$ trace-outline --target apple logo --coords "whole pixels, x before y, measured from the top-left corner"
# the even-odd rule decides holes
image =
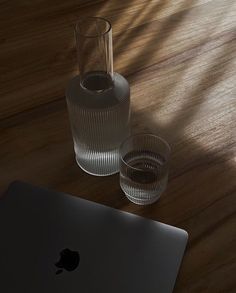
[[[55,265],[58,269],[59,268],[56,272],[56,274],[59,274],[63,272],[63,268],[64,269],[69,272],[74,270],[78,267],[80,259],[80,256],[78,252],[77,251],[73,251],[67,248],[60,252],[60,257],[59,261],[55,263]]]

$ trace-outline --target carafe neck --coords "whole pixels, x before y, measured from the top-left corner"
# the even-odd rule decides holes
[[[84,18],[77,22],[75,29],[77,52],[80,75],[80,83],[82,87],[90,91],[99,92],[109,89],[113,86],[113,61],[112,38],[112,28],[110,22],[102,18],[94,17],[88,17]]]

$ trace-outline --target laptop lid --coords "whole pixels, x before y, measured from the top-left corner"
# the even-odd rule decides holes
[[[6,293],[20,292],[29,293],[45,292],[66,293],[78,292],[87,293],[167,293],[172,292],[187,241],[187,233],[183,230],[167,225],[79,198],[33,186],[22,182],[13,182],[0,202],[0,291]]]

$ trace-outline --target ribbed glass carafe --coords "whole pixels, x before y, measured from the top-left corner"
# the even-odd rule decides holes
[[[90,17],[80,21],[76,26],[76,36],[80,75],[72,79],[69,84],[66,91],[66,96],[74,143],[74,148],[78,165],[85,171],[90,174],[101,176],[109,175],[118,172],[119,168],[119,147],[121,143],[129,134],[130,130],[129,126],[130,118],[130,91],[128,82],[122,75],[113,72],[112,45],[112,39],[111,26],[109,22],[101,18]]]

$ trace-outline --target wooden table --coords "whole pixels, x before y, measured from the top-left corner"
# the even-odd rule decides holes
[[[235,57],[236,47],[236,0],[168,0],[92,1],[80,0],[54,1],[38,0],[0,1],[0,60],[1,68],[0,103],[0,192],[4,190],[11,181],[19,179],[76,195],[120,209],[187,229],[190,237],[186,253],[175,288],[175,292],[236,292],[236,122]],[[132,97],[132,122],[133,132],[148,131],[159,134],[168,140],[172,148],[170,178],[167,190],[158,203],[145,207],[134,205],[125,198],[120,189],[117,175],[101,178],[90,176],[81,171],[75,162],[64,94],[66,83],[77,71],[73,30],[73,25],[79,16],[102,16],[110,20],[113,26],[114,64],[116,70],[126,76],[131,85]]]

